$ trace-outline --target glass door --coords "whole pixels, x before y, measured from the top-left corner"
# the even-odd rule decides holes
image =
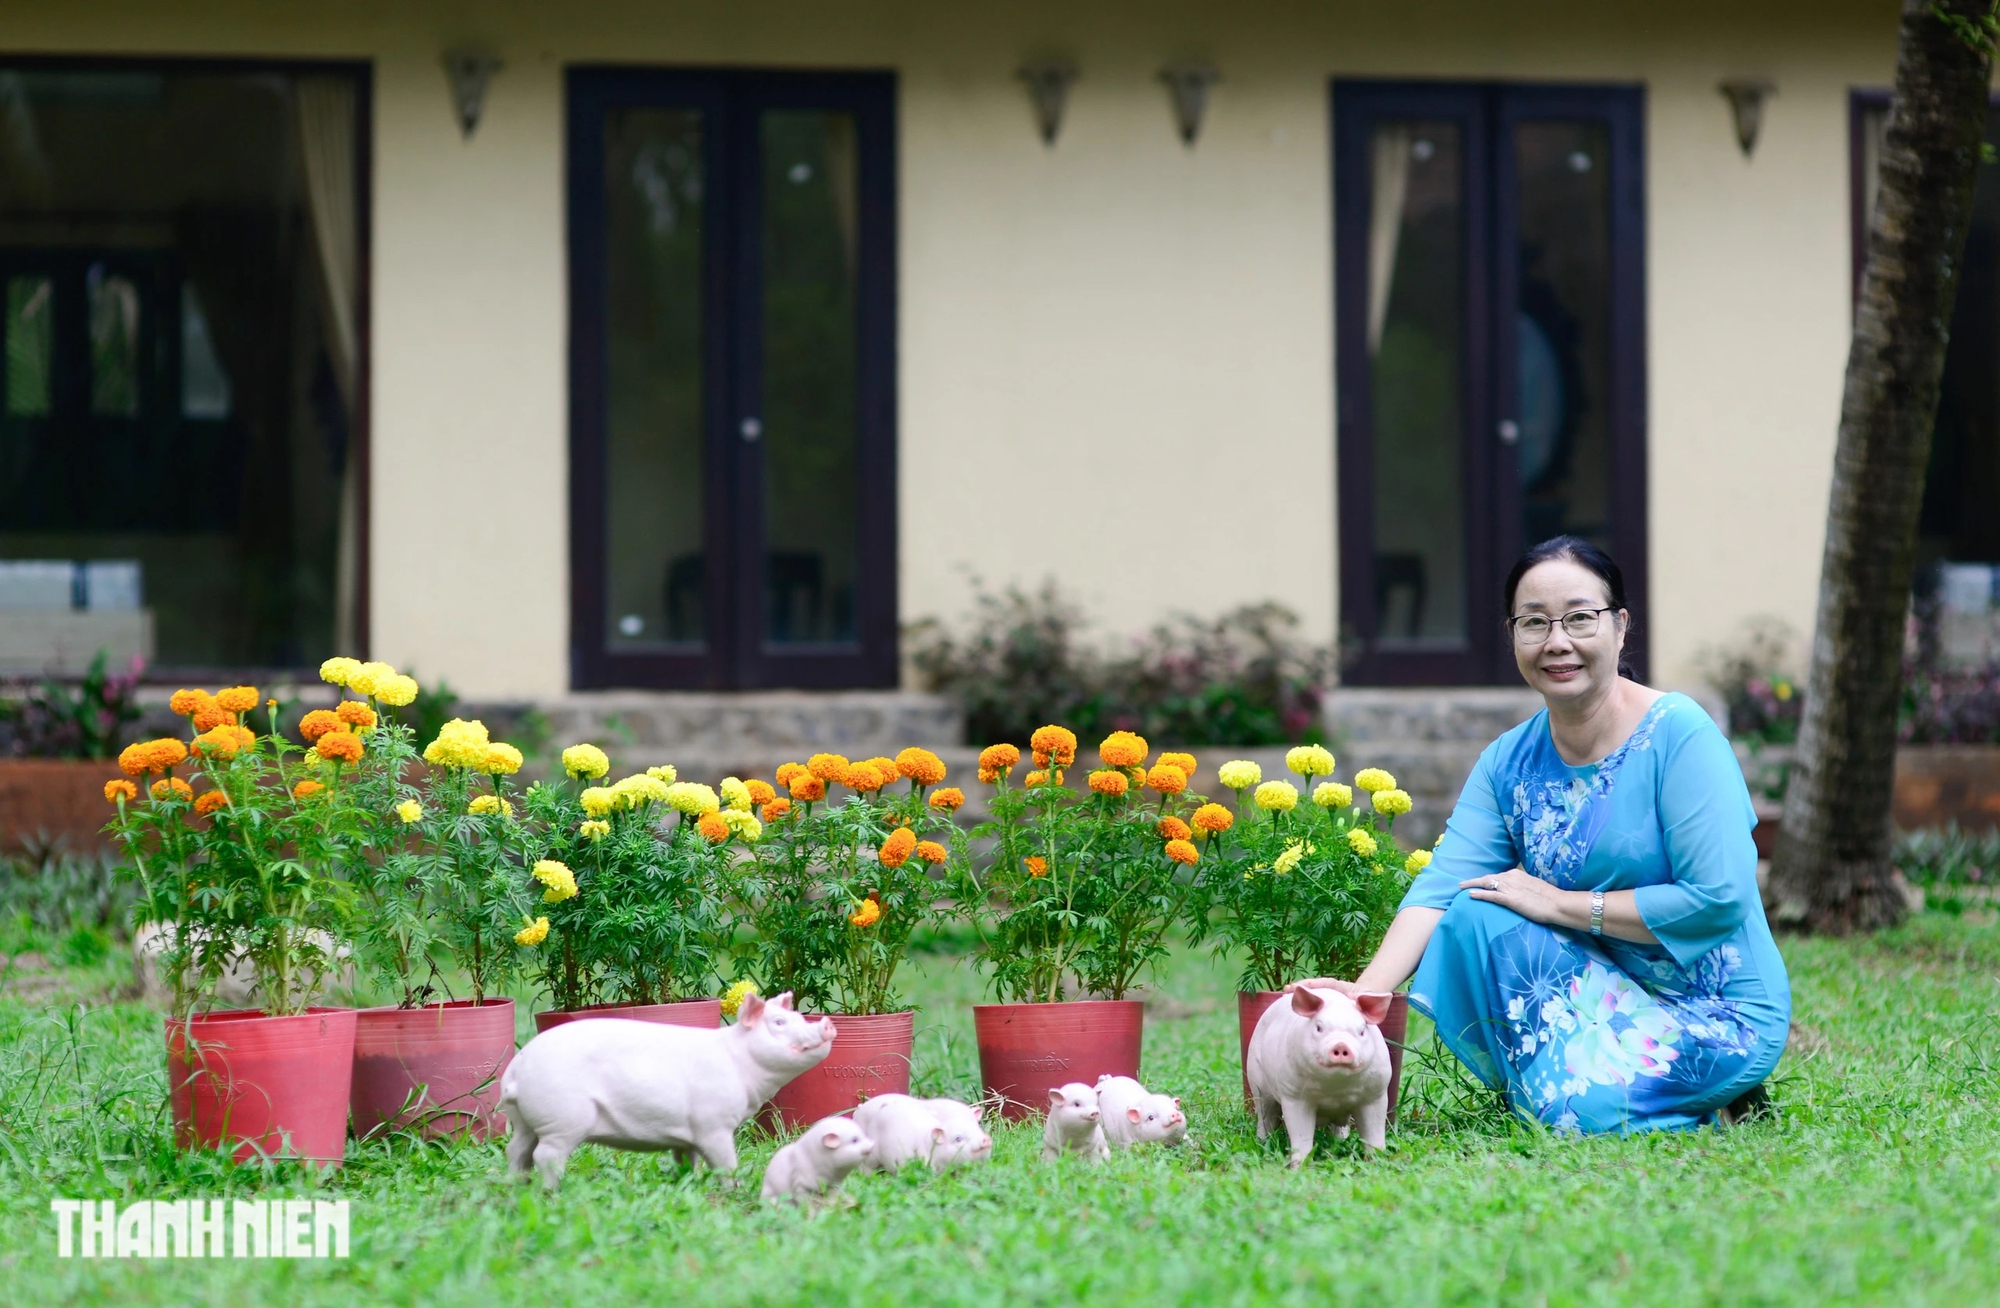
[[[892,81],[886,76],[578,70],[571,73],[573,665],[578,686],[827,687],[895,684],[895,564],[893,484]]]
[[[1510,684],[1516,677],[1502,633],[1499,588],[1512,559],[1527,545],[1567,531],[1595,541],[1618,557],[1637,602],[1645,575],[1639,92],[1625,88],[1556,88],[1340,82],[1334,88],[1342,621],[1358,655],[1345,674],[1355,684]]]

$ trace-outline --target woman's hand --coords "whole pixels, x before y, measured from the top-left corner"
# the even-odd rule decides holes
[[[1562,920],[1564,899],[1569,894],[1518,868],[1460,881],[1460,888],[1469,891],[1473,898],[1502,905],[1530,921],[1553,926],[1572,925]]]
[[[1339,979],[1322,977],[1303,979],[1287,984],[1281,993],[1288,995],[1299,989],[1322,989],[1334,991],[1351,997],[1362,992],[1355,983]]]

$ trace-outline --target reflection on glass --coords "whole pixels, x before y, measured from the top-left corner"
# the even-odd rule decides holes
[[[703,143],[698,112],[647,108],[610,111],[606,119],[608,351],[607,545],[606,642],[615,649],[704,640],[704,556],[702,392]]]
[[[769,111],[762,115],[763,403],[765,504],[765,640],[776,643],[853,641],[856,633],[855,599],[858,570],[857,256],[856,133],[852,114],[814,111]],[[886,558],[870,566],[893,567]]]
[[[196,287],[190,283],[182,288],[182,334],[181,401],[182,415],[189,419],[217,420],[229,418],[233,405],[233,395],[229,379],[218,355],[207,317],[202,308]]]
[[[1451,122],[1405,121],[1379,123],[1370,140],[1371,193],[1368,256],[1368,345],[1371,358],[1375,605],[1379,646],[1456,648],[1466,640],[1461,391],[1464,219],[1461,130]]]
[[[51,410],[51,378],[53,363],[53,284],[50,278],[38,276],[15,276],[7,281],[6,317],[4,324],[6,411],[10,416],[27,417],[47,416]]]
[[[1524,544],[1569,532],[1609,548],[1611,531],[1610,250],[1607,129],[1598,123],[1535,120],[1517,126],[1514,144],[1519,183],[1518,414],[1520,437],[1516,448],[1523,503]]]
[[[87,307],[91,356],[91,413],[101,416],[132,417],[139,412],[139,293],[130,279],[109,272],[103,263],[95,263],[89,268],[86,279]]]

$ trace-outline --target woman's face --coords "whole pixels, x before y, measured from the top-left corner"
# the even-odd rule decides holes
[[[1524,644],[1514,623],[1513,648],[1519,670],[1528,684],[1549,700],[1584,700],[1603,693],[1616,683],[1627,617],[1624,611],[1601,613],[1594,636],[1575,638],[1562,625],[1562,616],[1573,611],[1602,608],[1610,603],[1605,583],[1594,573],[1571,560],[1559,559],[1537,564],[1523,576],[1517,588],[1511,618],[1537,614],[1551,621],[1547,640],[1540,644]]]

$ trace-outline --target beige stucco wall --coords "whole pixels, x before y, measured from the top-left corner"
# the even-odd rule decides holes
[[[0,0],[2,48],[27,51],[357,56],[375,60],[373,651],[483,696],[559,693],[567,680],[565,293],[561,73],[566,62],[600,61],[893,68],[900,74],[900,563],[904,618],[961,612],[968,568],[995,582],[1057,574],[1113,629],[1139,627],[1175,606],[1204,611],[1275,595],[1324,637],[1336,614],[1328,78],[1340,74],[1642,82],[1648,90],[1648,339],[1654,648],[1661,681],[1685,681],[1696,649],[1746,615],[1772,612],[1809,628],[1848,320],[1847,88],[1889,78],[1896,6],[1889,3],[1334,2],[903,3],[742,0],[738,3],[228,3],[173,7],[123,0],[71,6]],[[437,56],[471,38],[505,57],[476,137],[460,141]],[[1042,147],[1014,70],[1025,57],[1052,52],[1082,68],[1058,148]],[[1195,150],[1175,138],[1158,67],[1188,57],[1215,62],[1224,77]],[[1780,87],[1754,161],[1739,156],[1715,82],[1726,74],[1763,74]]]

